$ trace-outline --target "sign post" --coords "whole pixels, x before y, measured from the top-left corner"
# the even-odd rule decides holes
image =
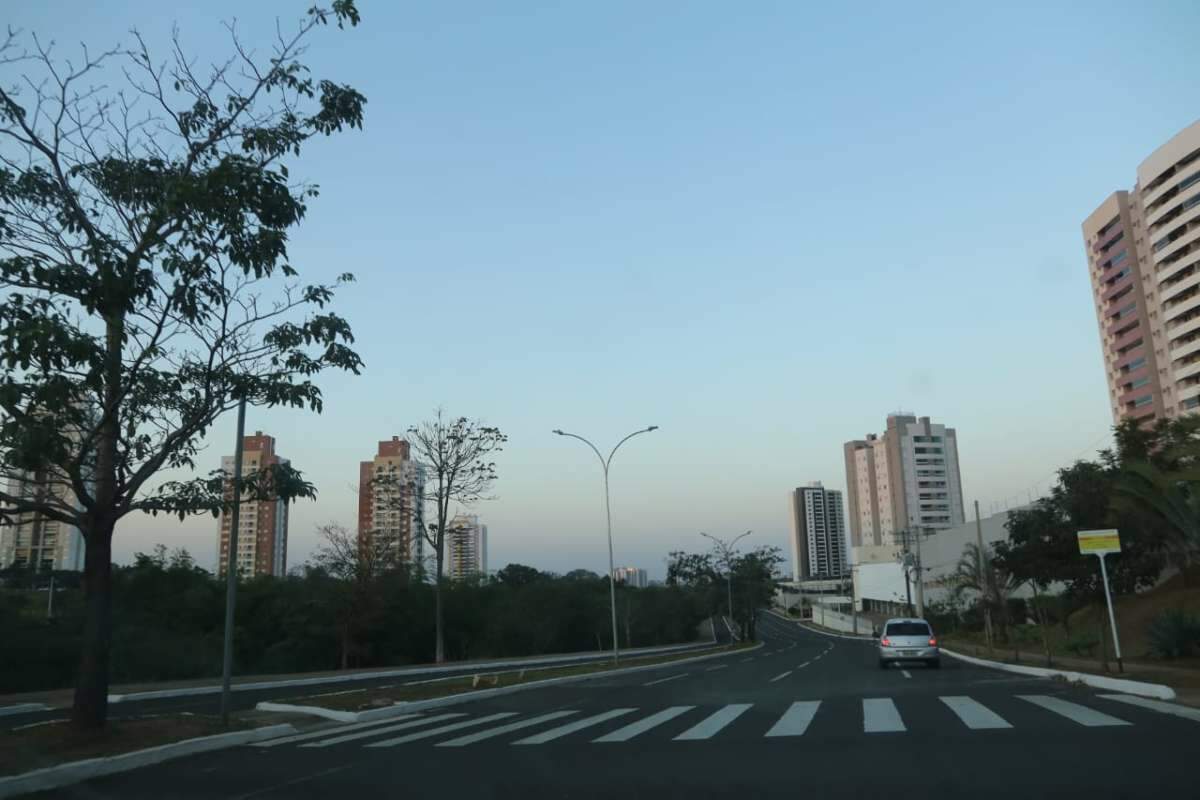
[[[1117,529],[1106,529],[1103,530],[1077,531],[1077,538],[1081,554],[1092,554],[1097,556],[1099,560],[1108,614],[1113,637],[1115,655],[1119,672],[1123,672],[1123,665],[1117,629],[1104,556],[1109,553],[1121,552],[1119,533]]]

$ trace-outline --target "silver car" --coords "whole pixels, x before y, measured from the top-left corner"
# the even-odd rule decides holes
[[[921,661],[931,668],[940,668],[940,654],[936,638],[930,625],[925,620],[916,618],[894,618],[886,621],[881,629],[877,630],[879,667],[885,670],[891,662]]]

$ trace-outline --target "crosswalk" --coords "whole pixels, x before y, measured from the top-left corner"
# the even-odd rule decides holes
[[[912,733],[912,729],[893,697],[870,697],[852,701],[799,700],[782,709],[738,702],[714,707],[679,705],[664,708],[560,709],[537,714],[508,711],[473,714],[463,711],[403,715],[386,721],[353,724],[287,736],[250,745],[265,748],[293,745],[302,748],[323,748],[346,744],[379,750],[422,741],[437,747],[463,747],[489,741],[527,747],[571,739],[605,745],[652,737],[678,742],[702,741],[734,734],[776,740],[811,736],[823,725],[842,735],[853,729],[871,737]],[[1124,715],[1153,712],[1165,718],[1181,718],[1200,723],[1200,710],[1143,698],[1117,694],[1067,698],[1060,695],[1024,694],[984,701],[964,695],[937,696],[932,712],[914,706],[918,701],[908,698],[901,703],[916,723],[943,727],[957,725],[969,731],[1000,731],[1037,726],[1051,720],[1082,728],[1114,728],[1134,725]],[[1082,700],[1103,706],[1113,715],[1086,704]],[[858,709],[854,720],[846,719],[854,706]],[[995,704],[1008,705],[998,711]]]

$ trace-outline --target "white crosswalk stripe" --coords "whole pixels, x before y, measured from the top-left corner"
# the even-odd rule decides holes
[[[766,732],[765,737],[801,736],[805,733],[820,705],[820,701],[802,701],[794,702],[778,721]]]
[[[598,743],[626,742],[639,737],[686,742],[742,736],[769,738],[813,736],[813,726],[835,721],[835,716],[853,713],[852,699],[794,701],[786,708],[757,706],[762,713],[751,719],[755,703],[732,703],[720,706],[683,705],[645,709],[625,707],[587,712],[558,710],[533,715],[514,711],[477,714],[465,711],[399,715],[388,720],[352,724],[294,734],[251,745],[257,747],[292,745],[305,748],[324,748],[351,742],[369,748],[384,748],[426,740],[438,747],[463,747],[491,740],[505,740],[514,745],[541,745],[596,728],[614,720],[623,725],[591,740]],[[1128,726],[1132,723],[1082,704],[1100,700],[1122,703],[1128,708],[1174,716],[1200,722],[1200,710],[1151,699],[1120,694],[1080,695],[1081,703],[1074,694],[996,695],[983,702],[967,695],[904,696],[905,713],[918,713],[918,704],[944,705],[958,720],[964,731],[1007,730],[1025,726],[1041,728],[1058,717],[1088,728]],[[865,735],[910,732],[893,697],[861,698],[861,729]],[[1017,700],[1041,708],[1041,723],[1026,715],[1015,726],[1000,714]],[[823,706],[827,709],[816,719]]]
[[[968,696],[943,696],[938,698],[952,710],[969,729],[1005,729],[1012,728],[1011,724],[982,704]]]
[[[554,740],[632,712],[637,709],[631,708],[620,708],[568,723],[538,734],[516,741],[513,745],[535,745]]]
[[[428,717],[420,718],[399,724],[382,727],[377,727],[367,730],[335,736],[299,746],[313,748],[325,747],[349,741],[376,736],[382,734],[417,727],[439,721],[465,716],[463,713],[447,713]]]
[[[517,712],[502,712],[472,720],[468,720],[396,738],[370,743],[365,747],[376,748],[387,747],[436,736],[465,728],[484,724],[501,719],[517,716]]]
[[[1016,695],[1021,699],[1039,706],[1087,727],[1118,726],[1130,725],[1126,721],[1113,717],[1085,706],[1067,701],[1060,698],[1044,695]]]
[[[893,701],[888,698],[875,698],[862,700],[864,733],[900,732],[907,730]]]
[[[526,720],[511,723],[460,737],[439,743],[438,747],[447,747],[462,746],[537,725],[579,713],[573,710],[568,710],[549,713]]]
[[[687,730],[675,737],[675,740],[685,741],[690,740],[701,740],[710,738],[751,708],[753,704],[729,704]]]
[[[262,748],[322,738],[342,733],[369,728],[378,728],[417,716],[413,714],[406,714],[387,719],[343,725],[318,731],[291,735],[265,741],[252,743],[251,746]],[[373,735],[373,731],[366,735]]]
[[[624,742],[695,708],[691,705],[670,707],[664,710],[638,721],[625,726],[604,736],[597,738],[593,742]]]
[[[1130,695],[1116,694],[1105,694],[1099,696],[1105,699],[1116,701],[1151,710],[1200,722],[1200,709],[1186,707],[1164,701]]]

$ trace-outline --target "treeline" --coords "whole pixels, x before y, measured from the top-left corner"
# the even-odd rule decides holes
[[[235,674],[268,674],[426,663],[434,660],[434,585],[399,569],[370,577],[369,583],[337,576],[321,566],[309,565],[302,574],[283,578],[262,577],[240,583],[236,605]],[[611,646],[608,579],[582,569],[559,576],[512,563],[490,579],[444,583],[447,659],[456,660],[604,649]],[[117,684],[220,676],[225,595],[224,582],[199,567],[184,550],[169,554],[161,547],[151,554],[138,554],[133,565],[113,568],[112,680]],[[47,618],[46,580],[9,572],[0,599],[0,693],[67,687],[74,682],[82,633],[83,600],[71,574],[58,574],[53,617]],[[716,596],[682,585],[641,588],[618,586],[620,645],[638,647],[693,641],[701,624],[715,609]]]

